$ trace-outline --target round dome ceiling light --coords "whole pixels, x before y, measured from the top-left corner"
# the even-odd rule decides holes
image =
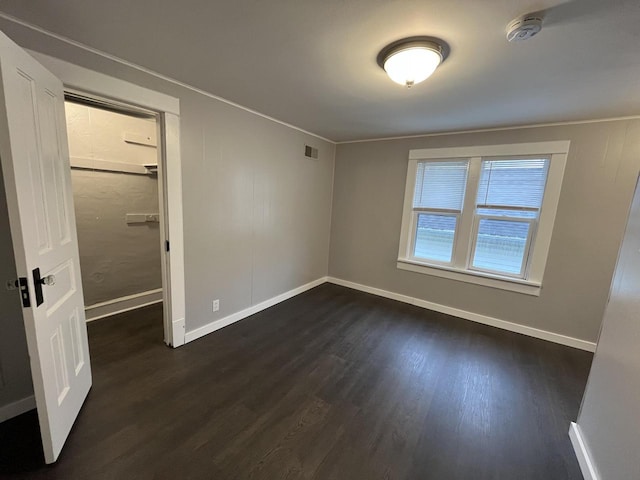
[[[394,42],[383,49],[378,56],[377,60],[379,64],[393,81],[404,86],[410,87],[423,81],[433,74],[436,69],[445,59],[448,53],[448,47],[440,40],[430,37],[413,37]]]

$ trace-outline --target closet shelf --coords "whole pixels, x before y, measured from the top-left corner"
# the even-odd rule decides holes
[[[79,169],[105,171],[141,175],[157,175],[158,164],[139,165],[115,161],[110,160],[82,157],[72,157],[70,159],[70,166],[74,169]]]

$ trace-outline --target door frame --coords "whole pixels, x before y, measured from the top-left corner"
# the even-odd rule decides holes
[[[164,306],[163,310],[164,340],[166,344],[175,348],[185,344],[185,300],[184,249],[180,139],[180,110],[179,99],[100,73],[36,52],[27,50],[33,57],[62,81],[65,93],[80,94],[87,97],[141,109],[155,113],[158,117],[159,168],[158,169],[159,190],[161,248],[162,280]],[[167,241],[170,248],[165,248]]]

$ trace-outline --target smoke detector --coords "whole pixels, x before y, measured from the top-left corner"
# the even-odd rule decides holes
[[[507,26],[507,39],[509,42],[526,40],[534,36],[542,30],[542,17],[532,14],[528,14],[514,20]]]

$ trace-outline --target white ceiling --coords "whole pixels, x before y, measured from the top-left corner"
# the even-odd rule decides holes
[[[108,0],[0,0],[0,10],[48,30],[135,63],[335,141],[640,114],[640,0],[388,0]],[[450,44],[451,55],[430,79],[409,90],[393,83],[375,62],[379,50],[392,41],[414,35],[438,36]],[[511,44],[505,40],[506,24],[518,15],[545,9],[543,32],[529,41]]]

